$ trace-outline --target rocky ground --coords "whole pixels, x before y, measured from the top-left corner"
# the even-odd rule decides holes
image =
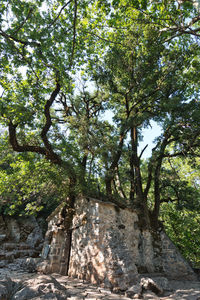
[[[141,286],[137,285],[124,294],[117,293],[89,283],[81,280],[69,278],[69,277],[56,274],[48,275],[44,275],[35,273],[31,270],[32,262],[29,261],[28,267],[30,268],[25,271],[22,261],[19,260],[17,264],[9,264],[0,269],[0,300],[27,300],[32,299],[37,300],[41,299],[62,300],[96,300],[94,299],[109,300],[147,299],[176,300],[182,300],[186,299],[191,300],[200,300],[200,281],[193,282],[189,281],[168,281],[166,278],[161,280],[159,286],[158,290],[153,289],[153,292],[151,288],[145,288],[145,280],[143,280],[143,290],[141,295],[138,294],[136,290],[141,291]]]

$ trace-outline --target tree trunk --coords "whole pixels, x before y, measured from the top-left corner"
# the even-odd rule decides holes
[[[138,150],[137,152],[138,144],[138,138],[137,127],[132,126],[131,131],[131,142],[132,150],[131,157],[132,163],[134,167],[135,183],[135,189],[134,187],[136,197],[133,203],[133,206],[137,209],[138,213],[139,221],[140,225],[143,229],[145,228],[149,228],[150,224],[149,212],[148,210],[147,203],[147,199],[143,191],[142,182],[142,178],[140,168],[140,159],[138,156]]]
[[[160,147],[159,156],[158,156],[154,173],[154,207],[152,215],[152,225],[156,228],[158,228],[159,224],[158,217],[159,219],[160,205],[161,201],[160,200],[160,175],[162,163],[164,157],[164,153],[166,148],[168,144],[168,140],[170,136],[169,127],[164,136],[164,138]]]
[[[115,173],[116,168],[117,170],[119,160],[122,154],[122,150],[124,142],[125,134],[125,130],[122,130],[122,131],[119,138],[119,143],[118,148],[113,157],[112,162],[109,168],[106,173],[105,179],[106,189],[106,195],[110,198],[112,198],[112,183],[114,179]]]

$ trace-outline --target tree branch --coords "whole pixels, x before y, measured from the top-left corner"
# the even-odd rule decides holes
[[[25,46],[39,46],[40,48],[41,44],[39,42],[33,41],[24,41],[15,37],[11,35],[9,35],[0,28],[0,36],[1,34],[4,38],[15,41],[16,42],[24,45]]]
[[[148,143],[142,150],[139,156],[139,158],[140,160],[144,152],[148,146]]]
[[[19,152],[25,152],[29,151],[30,152],[34,152],[39,154],[46,155],[46,149],[43,147],[38,146],[24,145],[19,145],[18,140],[17,142],[17,138],[16,131],[17,125],[14,125],[11,120],[8,127],[9,131],[9,140],[12,147],[14,151]]]
[[[67,5],[68,7],[68,3],[69,5],[72,1],[73,0],[69,0],[66,4],[62,6],[58,14],[54,20],[48,25],[47,29],[48,29],[53,25],[54,25],[59,18],[62,12],[65,8]]]
[[[74,13],[73,28],[73,36],[72,49],[72,53],[71,57],[70,68],[72,65],[74,56],[76,41],[76,30],[77,14],[77,0],[74,0]]]
[[[30,17],[33,11],[33,7],[32,9],[31,7],[28,13],[28,14],[25,19],[22,23],[22,24],[18,26],[18,27],[14,32],[13,34],[16,35],[18,32],[20,30]]]
[[[59,156],[54,152],[50,143],[47,137],[47,134],[49,130],[52,125],[52,121],[50,113],[50,109],[56,97],[59,93],[61,88],[59,83],[57,79],[57,82],[55,90],[53,91],[49,100],[48,99],[45,105],[44,112],[44,113],[46,120],[45,124],[41,132],[41,137],[45,146],[47,152],[46,154],[49,159],[53,162],[56,163],[61,164],[61,160]]]

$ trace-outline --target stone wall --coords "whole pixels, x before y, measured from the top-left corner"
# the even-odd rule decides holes
[[[81,198],[76,201],[74,219],[73,217],[71,248],[63,226],[63,208],[59,208],[56,213],[49,217],[49,228],[46,239],[46,249],[50,244],[50,250],[47,256],[45,272],[58,272],[64,274],[68,273],[69,276],[76,277],[87,280],[93,283],[100,284],[111,288],[116,287],[121,290],[125,290],[132,285],[137,282],[139,274],[149,273],[154,274],[161,274],[170,278],[177,278],[196,279],[194,272],[186,261],[182,257],[179,253],[176,248],[164,232],[159,232],[141,231],[138,225],[138,217],[136,213],[129,209],[121,209],[114,204],[109,202],[104,202],[89,198]]]
[[[39,272],[42,267],[42,272],[47,273],[58,273],[64,275],[66,275],[68,271],[68,264],[70,248],[70,238],[65,231],[63,224],[64,221],[63,212],[65,209],[62,204],[50,215],[51,216],[47,219],[48,223],[48,229],[46,233],[45,238],[42,254],[42,256],[45,260],[41,266],[39,266]]]

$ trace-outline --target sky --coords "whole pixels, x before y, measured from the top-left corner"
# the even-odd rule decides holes
[[[147,158],[151,156],[151,154],[152,148],[156,145],[153,142],[156,137],[160,136],[161,132],[161,128],[156,122],[152,121],[151,124],[152,128],[150,128],[150,127],[143,130],[143,133],[144,137],[142,142],[140,142],[139,147],[139,152],[141,152],[144,147],[148,144],[148,146],[145,150],[143,154],[142,158]]]
[[[144,159],[151,157],[152,149],[155,145],[154,141],[156,137],[160,136],[161,132],[161,128],[156,122],[152,121],[151,122],[151,128],[150,126],[147,128],[143,129],[143,133],[142,131],[143,136],[143,140],[139,142],[139,155],[141,152],[148,143],[148,147],[145,150],[142,156],[143,160]],[[108,121],[112,124],[114,122],[112,121],[113,113],[110,111],[106,111],[104,115],[104,119]]]

